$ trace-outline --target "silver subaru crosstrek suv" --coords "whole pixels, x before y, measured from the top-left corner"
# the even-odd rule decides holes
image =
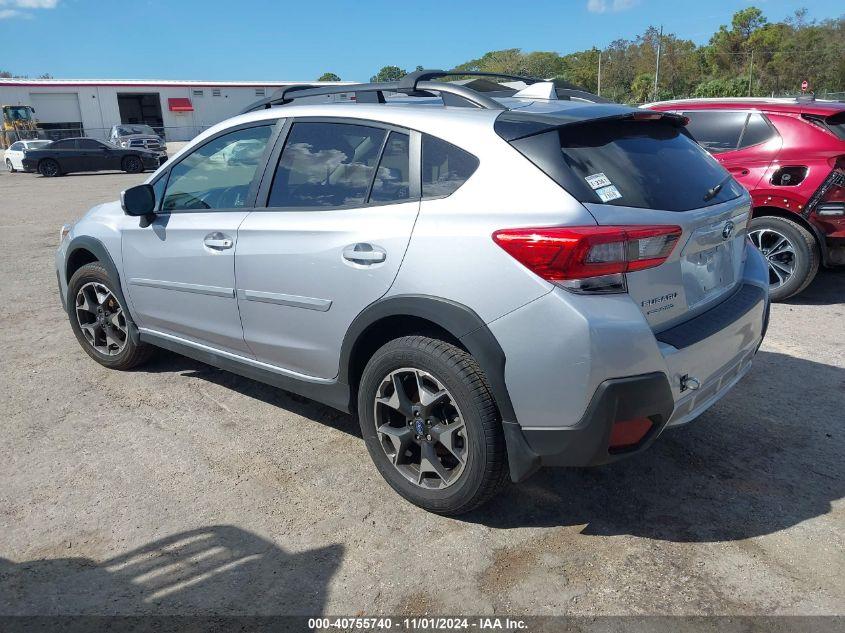
[[[683,116],[596,102],[543,81],[488,94],[437,79],[448,74],[424,70],[392,83],[342,86],[358,96],[355,103],[321,103],[336,87],[289,87],[201,134],[147,180],[64,229],[56,260],[60,293],[72,328],[84,351],[107,368],[128,369],[146,360],[154,347],[165,348],[358,415],[364,441],[377,469],[398,493],[423,508],[443,514],[463,513],[490,499],[507,477],[520,482],[542,466],[586,466],[606,463],[645,450],[667,426],[687,424],[720,399],[745,375],[766,331],[769,309],[766,264],[746,237],[750,197],[687,133]]]

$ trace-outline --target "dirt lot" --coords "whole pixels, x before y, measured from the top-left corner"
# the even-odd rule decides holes
[[[359,613],[682,614],[845,614],[845,272],[823,271],[801,298],[774,307],[769,334],[753,369],[732,394],[689,427],[667,432],[646,455],[600,469],[542,472],[521,486],[511,486],[487,508],[458,520],[426,514],[397,497],[374,471],[353,419],[315,404],[166,352],[142,370],[122,374],[99,367],[79,349],[58,303],[53,258],[60,226],[142,178],[120,174],[81,175],[52,179],[3,172],[0,176],[0,280],[2,436],[0,482],[0,614],[110,613],[351,614]]]

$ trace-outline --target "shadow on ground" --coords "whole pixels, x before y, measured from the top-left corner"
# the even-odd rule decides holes
[[[509,486],[487,506],[460,519],[498,528],[586,525],[584,533],[599,535],[627,534],[676,542],[708,542],[743,539],[776,532],[831,511],[831,503],[845,496],[845,463],[842,459],[845,430],[845,369],[782,354],[760,351],[750,372],[724,400],[686,427],[667,429],[647,452],[618,463],[591,469],[550,469],[541,471],[525,483]],[[359,437],[361,432],[355,419],[312,401],[162,350],[156,360],[139,371],[176,372],[215,383]],[[806,302],[833,303],[845,299],[845,273],[824,270],[806,292]]]
[[[845,370],[776,353],[759,352],[753,368],[728,397],[697,420],[684,427],[667,429],[648,451],[624,461],[593,469],[544,470],[519,486],[512,486],[494,502],[462,519],[498,528],[585,525],[584,533],[596,535],[629,535],[679,542],[707,542],[737,540],[776,532],[831,511],[831,503],[845,496],[845,466],[842,461],[845,420],[841,410],[845,397]]]
[[[818,305],[845,304],[845,266],[831,269],[820,268],[816,277],[804,291],[785,302],[791,305]]]
[[[55,558],[14,563],[0,558],[0,611],[3,615],[106,614],[136,615],[161,614],[199,615],[225,615],[320,614],[325,606],[328,584],[341,562],[345,548],[338,544],[297,554],[287,553],[272,543],[256,535],[232,526],[213,526],[175,534],[103,562],[82,558]]]

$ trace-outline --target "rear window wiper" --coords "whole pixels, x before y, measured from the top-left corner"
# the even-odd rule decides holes
[[[713,187],[707,190],[702,201],[707,202],[713,199],[721,191],[724,185],[733,177],[729,174],[719,183]]]

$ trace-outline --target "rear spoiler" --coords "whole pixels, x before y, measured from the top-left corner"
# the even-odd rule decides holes
[[[687,117],[671,112],[644,110],[616,104],[589,104],[582,107],[578,107],[551,113],[534,113],[517,110],[506,111],[497,117],[494,127],[498,135],[508,142],[570,125],[583,124],[614,120],[638,120],[647,121],[660,120],[667,121],[678,127],[685,127],[689,121]]]

